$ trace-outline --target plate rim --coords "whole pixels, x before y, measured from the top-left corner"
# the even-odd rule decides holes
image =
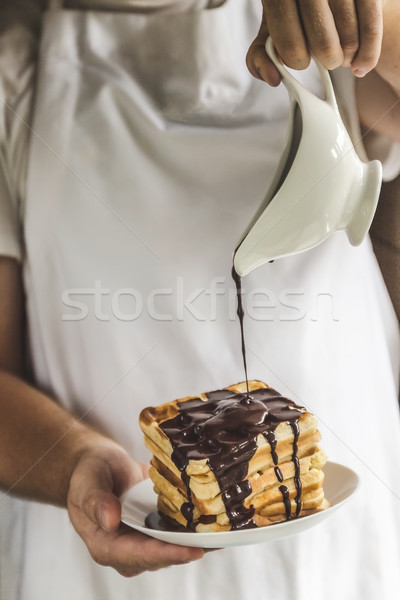
[[[192,546],[194,541],[196,546],[209,547],[237,546],[243,544],[253,544],[258,542],[275,540],[298,533],[313,526],[312,521],[325,520],[357,493],[360,487],[361,480],[359,474],[350,467],[334,461],[327,461],[324,468],[346,471],[353,482],[344,498],[322,511],[289,521],[284,521],[264,527],[234,531],[218,532],[202,532],[168,531],[152,529],[140,524],[131,522],[124,509],[124,502],[134,488],[141,486],[141,488],[153,486],[152,481],[148,478],[131,487],[120,497],[121,507],[121,522],[128,526],[149,536],[173,544]],[[286,534],[276,535],[276,533],[282,530],[286,530]],[[226,544],[227,534],[231,539],[231,543]],[[153,491],[155,508],[157,495]],[[287,532],[288,528],[296,530],[292,532]],[[184,538],[190,536],[184,545]],[[215,544],[221,538],[221,544]],[[249,537],[252,541],[245,541]]]

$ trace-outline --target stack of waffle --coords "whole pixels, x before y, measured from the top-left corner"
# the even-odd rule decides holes
[[[178,400],[142,410],[139,422],[145,437],[146,445],[153,455],[150,473],[158,499],[158,511],[173,523],[198,532],[214,532],[268,525],[313,513],[328,507],[323,490],[323,467],[327,458],[318,445],[321,438],[315,417],[304,408],[297,405],[260,381],[249,381],[237,384],[224,389]]]

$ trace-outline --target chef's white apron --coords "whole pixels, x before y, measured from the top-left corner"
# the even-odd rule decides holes
[[[148,460],[137,423],[139,411],[145,406],[226,386],[243,378],[234,290],[230,277],[232,251],[259,206],[277,164],[283,146],[288,110],[287,91],[281,86],[275,90],[249,76],[244,63],[245,52],[259,25],[260,1],[229,0],[219,8],[175,14],[118,13],[53,9],[44,18],[24,213],[26,257],[24,267],[32,363],[36,381],[68,408],[116,438],[139,460]],[[249,377],[261,379],[313,410],[320,421],[324,447],[330,459],[348,464],[361,474],[363,482],[359,495],[327,522],[301,535],[273,543],[214,552],[196,564],[172,568],[126,580],[113,571],[94,564],[62,509],[9,499],[7,517],[2,524],[2,600],[195,600],[204,599],[347,600],[386,598],[399,587],[399,556],[400,436],[397,408],[399,342],[395,317],[368,241],[355,250],[340,233],[315,250],[262,267],[244,280]],[[314,70],[300,75],[317,92]]]

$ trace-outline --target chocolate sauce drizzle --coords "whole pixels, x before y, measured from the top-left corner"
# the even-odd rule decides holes
[[[241,335],[241,346],[244,369],[246,381],[247,395],[249,395],[248,377],[247,366],[246,351],[244,333],[244,315],[242,293],[241,281],[241,277],[237,273],[233,265],[232,269],[231,274],[236,286],[237,300],[237,314],[239,319]]]
[[[297,456],[297,442],[299,433],[298,420],[305,409],[297,405],[271,388],[260,388],[249,393],[237,393],[224,389],[206,394],[207,401],[200,398],[194,398],[178,404],[179,412],[176,416],[161,423],[160,427],[170,440],[173,449],[172,460],[180,472],[187,491],[187,501],[183,505],[181,511],[188,523],[187,528],[195,531],[197,524],[193,519],[193,506],[189,480],[186,470],[190,460],[206,459],[219,484],[224,504],[233,530],[255,527],[253,506],[246,507],[244,501],[251,493],[251,486],[247,478],[249,462],[256,451],[258,434],[262,434],[269,443],[278,481],[283,479],[278,464],[276,449],[277,441],[274,431],[281,422],[290,422],[294,435],[292,459],[295,467],[296,502],[297,506],[296,517],[299,513],[301,505],[300,499],[301,491],[299,464]],[[291,505],[287,486],[281,485],[281,490],[286,512],[286,519],[293,518],[290,509]]]

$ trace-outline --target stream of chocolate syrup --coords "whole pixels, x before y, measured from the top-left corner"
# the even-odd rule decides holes
[[[244,315],[242,294],[241,277],[237,273],[234,266],[232,266],[231,274],[236,287],[237,305],[237,313],[239,320],[241,336],[241,347],[243,363],[246,381],[247,395],[249,395],[248,377],[247,366],[246,351],[244,333]]]

